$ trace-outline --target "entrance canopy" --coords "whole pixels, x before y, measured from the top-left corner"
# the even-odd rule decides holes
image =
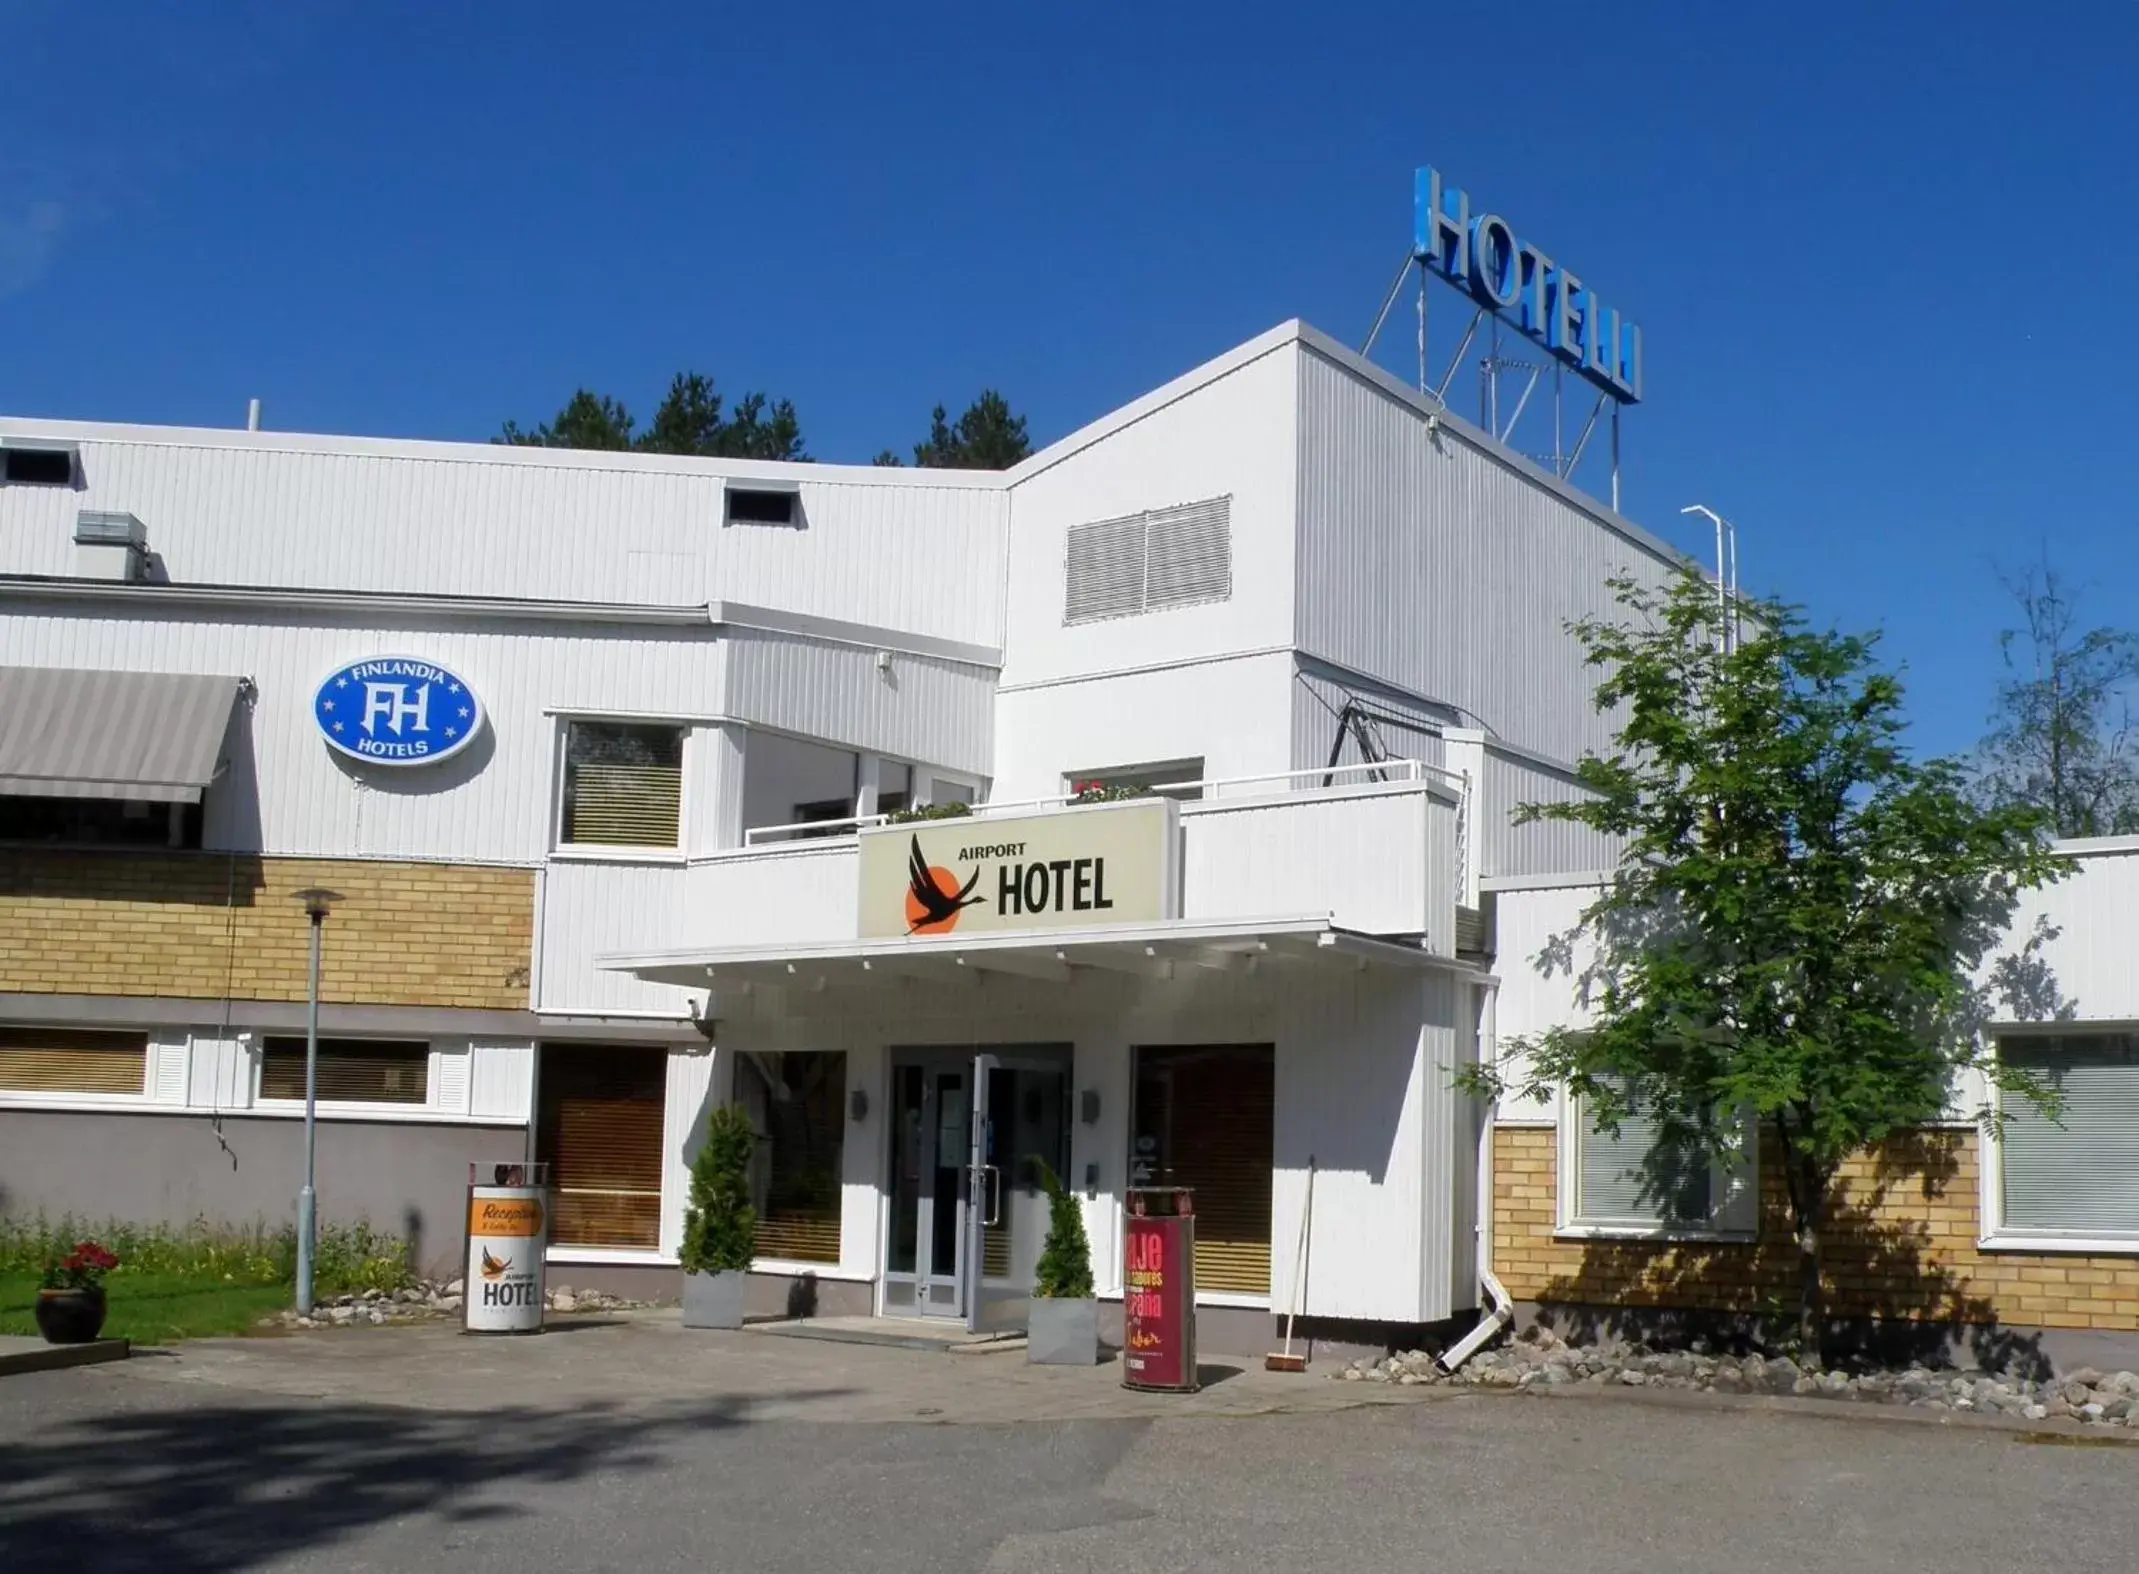
[[[809,990],[990,973],[1067,984],[1085,973],[1121,973],[1153,978],[1193,977],[1205,971],[1242,973],[1307,966],[1475,969],[1415,946],[1339,929],[1324,916],[1285,919],[1165,922],[977,935],[807,942],[757,947],[719,947],[601,956],[597,965],[645,980],[696,989],[768,986]]]
[[[241,678],[150,672],[0,667],[0,795],[197,803],[213,779]]]

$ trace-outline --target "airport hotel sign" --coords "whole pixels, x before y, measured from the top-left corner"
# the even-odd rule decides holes
[[[865,939],[975,935],[1156,922],[1176,916],[1177,805],[1170,799],[1154,797],[1018,816],[978,815],[886,825],[861,833],[859,857],[859,935]]]

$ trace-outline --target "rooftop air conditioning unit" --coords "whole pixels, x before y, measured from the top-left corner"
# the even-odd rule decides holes
[[[129,512],[79,511],[73,538],[76,545],[76,575],[81,578],[125,582],[143,582],[149,577],[145,524]]]

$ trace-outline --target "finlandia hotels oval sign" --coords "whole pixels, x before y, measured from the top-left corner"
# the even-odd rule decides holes
[[[355,661],[326,675],[312,702],[315,723],[330,748],[366,763],[402,767],[434,764],[456,755],[474,741],[482,726],[483,710],[474,690],[453,671],[421,658],[386,656]]]

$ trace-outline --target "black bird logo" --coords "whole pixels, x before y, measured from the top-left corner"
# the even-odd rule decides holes
[[[915,835],[912,839],[909,863],[910,883],[905,908],[910,934],[946,933],[954,928],[963,909],[986,900],[971,894],[980,877],[979,866],[960,887],[953,871],[929,865]]]

